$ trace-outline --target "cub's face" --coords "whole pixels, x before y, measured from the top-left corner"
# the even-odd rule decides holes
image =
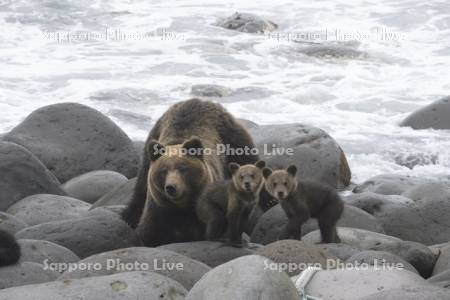
[[[273,171],[268,168],[263,168],[263,173],[265,180],[265,187],[268,193],[273,197],[279,201],[281,201],[285,199],[296,189],[297,185],[296,174],[297,170],[295,166],[291,165],[285,170],[279,170]]]
[[[196,138],[192,138],[181,145],[166,147],[155,141],[151,141],[147,146],[147,151],[150,157],[151,163],[147,179],[148,193],[148,197],[151,197],[160,206],[174,205],[181,208],[189,206],[198,194],[209,181],[209,176],[208,171],[204,163],[202,152],[203,147],[201,142]]]
[[[230,163],[229,168],[232,175],[232,179],[235,186],[237,190],[250,193],[259,193],[260,190],[263,184],[264,178],[263,179],[262,169],[265,165],[265,161],[259,161],[254,165],[250,164],[241,166],[235,163]]]

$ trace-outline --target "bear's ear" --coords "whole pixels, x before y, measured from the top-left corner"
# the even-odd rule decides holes
[[[291,176],[295,177],[297,172],[297,167],[294,165],[290,165],[286,170]]]
[[[240,165],[234,162],[230,162],[232,163],[229,163],[228,167],[232,175],[234,175],[236,172],[240,167]]]
[[[164,146],[155,140],[150,140],[146,145],[145,150],[146,152],[149,156],[151,161],[155,161],[164,154],[165,148]]]
[[[263,176],[266,180],[272,173],[272,170],[270,168],[266,167],[265,166],[262,170],[263,174]]]
[[[186,155],[200,159],[203,159],[203,151],[204,153],[203,145],[201,141],[198,137],[191,137],[190,139],[184,142],[182,148],[186,150]]]
[[[261,160],[257,162],[256,161],[255,166],[258,167],[259,169],[263,169],[266,165],[265,161]]]

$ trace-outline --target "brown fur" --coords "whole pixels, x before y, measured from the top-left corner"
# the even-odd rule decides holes
[[[337,233],[336,224],[343,212],[343,203],[336,191],[326,185],[311,181],[303,180],[298,181],[296,177],[297,168],[293,165],[284,170],[279,170],[273,171],[268,168],[264,168],[263,173],[266,180],[265,185],[265,189],[280,203],[288,218],[288,223],[279,239],[301,239],[301,227],[310,217],[317,218],[323,243],[339,243],[340,239]]]
[[[257,203],[259,199],[259,195],[264,183],[264,180],[261,169],[266,165],[262,160],[253,165],[250,164],[241,166],[235,163],[230,163],[229,167],[232,174],[232,179],[213,183],[207,186],[201,196],[197,204],[197,214],[202,222],[206,225],[206,240],[222,240],[225,232],[225,239],[234,246],[242,247],[242,235],[244,226],[250,212]]]
[[[197,99],[191,99],[174,105],[157,121],[147,140],[140,171],[137,180],[132,200],[121,216],[133,228],[138,227],[139,233],[146,246],[155,246],[168,243],[201,240],[204,236],[204,226],[198,219],[195,212],[195,204],[204,187],[209,183],[230,177],[227,166],[232,161],[240,164],[255,163],[259,158],[253,155],[241,156],[220,154],[215,152],[217,144],[228,144],[232,148],[255,147],[249,134],[223,107],[218,104]],[[184,150],[197,149],[209,149],[211,155],[202,155],[202,151],[191,153]],[[156,150],[165,150],[164,154]]]

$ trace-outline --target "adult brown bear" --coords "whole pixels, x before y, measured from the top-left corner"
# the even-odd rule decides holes
[[[123,219],[134,228],[136,228],[145,245],[150,246],[179,242],[191,241],[204,239],[205,229],[195,213],[195,207],[196,201],[206,184],[226,178],[230,178],[228,167],[229,162],[235,162],[241,165],[252,164],[258,161],[258,155],[254,155],[247,151],[243,154],[237,152],[243,149],[256,149],[253,141],[248,132],[221,105],[197,99],[191,99],[174,105],[157,121],[146,142],[142,163],[131,202],[122,214]],[[217,151],[217,145],[227,145],[231,152]]]

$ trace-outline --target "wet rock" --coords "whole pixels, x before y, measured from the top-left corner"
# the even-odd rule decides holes
[[[6,135],[4,139],[23,146],[40,159],[49,170],[53,172],[60,181],[64,182],[79,175],[96,170],[109,170],[119,172],[129,178],[137,175],[138,156],[134,149],[132,142],[124,132],[108,118],[96,110],[80,104],[72,103],[61,103],[40,108],[29,115],[25,120]]]
[[[268,259],[257,255],[251,255],[238,258],[215,268],[206,274],[195,284],[186,297],[187,300],[207,300],[240,299],[255,300],[264,299],[275,299],[298,300],[298,295],[297,291],[291,280],[285,273],[267,268]]]
[[[14,203],[27,196],[40,193],[50,193],[60,195],[65,194],[60,188],[60,183],[56,177],[40,162],[38,158],[31,153],[26,149],[16,144],[7,142],[0,142],[0,211],[4,211],[10,207]]]
[[[69,196],[89,203],[93,203],[109,192],[124,184],[129,180],[126,177],[119,173],[111,171],[93,171],[76,177],[71,179],[62,185],[62,188]]]
[[[215,98],[228,96],[232,91],[228,88],[223,86],[212,84],[199,84],[197,85],[193,85],[191,89],[191,94],[195,96],[202,97],[215,97]]]
[[[1,230],[14,234],[19,231],[29,226],[27,224],[14,216],[10,214],[6,213],[0,211],[0,230]]]
[[[95,264],[103,266],[97,270],[93,269],[89,270],[76,270],[71,272],[67,271],[58,279],[63,280],[109,275],[122,272],[133,271],[151,271],[168,277],[178,282],[189,290],[204,274],[208,272],[211,268],[200,262],[175,252],[168,250],[156,248],[135,247],[116,250],[98,254],[81,260],[78,264]]]
[[[69,280],[65,280],[0,290],[0,298],[12,300],[70,300],[85,299],[94,300],[115,299],[132,300],[137,299],[160,300],[182,300],[187,292],[180,284],[171,279],[152,272],[128,272],[107,276],[101,276],[93,278],[88,278]]]
[[[132,229],[116,214],[101,208],[97,208],[84,217],[76,219],[70,220],[49,222],[29,227],[17,233],[16,236],[19,239],[33,239],[46,240],[68,248],[81,258],[84,258],[91,255],[115,249],[136,246],[141,244],[140,240]]]
[[[103,196],[99,199],[92,205],[92,209],[99,207],[117,205],[127,205],[131,200],[136,182],[136,178],[134,178],[129,180],[124,184],[112,190]]]
[[[45,264],[58,263],[71,263],[79,261],[79,257],[72,252],[68,249],[59,245],[47,241],[26,239],[22,239],[18,241],[21,248],[21,255],[20,262],[33,262],[45,265]]]
[[[351,173],[345,154],[333,138],[321,129],[300,124],[287,124],[283,125],[269,125],[259,126],[250,130],[251,133],[258,147],[261,158],[265,160],[269,166],[276,167],[282,167],[292,164],[296,164],[299,168],[298,176],[302,178],[315,180],[329,185],[336,188],[344,187],[350,185]],[[274,143],[279,151],[293,149],[293,154],[276,152],[272,146]]]
[[[226,29],[234,30],[242,32],[251,33],[264,33],[274,31],[279,27],[274,23],[264,19],[256,15],[247,13],[240,13],[236,12],[236,13],[227,18],[218,21],[216,25],[222,27]]]
[[[254,245],[250,244],[248,248],[239,248],[228,246],[220,242],[204,241],[198,241],[196,242],[177,243],[160,246],[158,248],[169,250],[173,251],[191,258],[204,263],[209,266],[214,268],[215,267],[242,256],[251,255],[255,253],[255,249],[251,249]]]
[[[429,128],[438,129],[450,129],[450,96],[447,96],[428,105],[414,112],[410,115],[403,121],[400,124],[400,126],[406,126],[411,127],[414,129],[425,129]]]
[[[421,178],[402,175],[392,174],[384,174],[375,176],[369,179],[363,183],[358,185],[353,191],[355,193],[371,192],[379,194],[388,195],[400,195],[407,190],[422,183],[431,181],[426,179]]]
[[[5,289],[11,287],[26,285],[37,283],[42,283],[56,280],[56,278],[60,275],[56,272],[51,270],[44,270],[43,265],[37,263],[31,262],[18,263],[18,264],[0,268],[0,299],[10,299],[8,298],[3,298],[1,289]]]
[[[60,221],[79,218],[83,216],[89,210],[90,206],[89,204],[83,201],[69,197],[47,194],[39,194],[35,195],[29,196],[19,201],[10,207],[7,212],[31,226],[54,221]]]
[[[280,205],[275,205],[261,216],[258,220],[256,225],[252,233],[251,238],[252,242],[259,243],[264,245],[276,241],[283,230],[288,221],[286,214]],[[351,206],[345,206],[343,214],[337,225],[341,227],[346,227],[359,228],[382,233],[384,232],[378,220],[361,209]],[[302,227],[302,235],[305,235],[313,231],[318,229],[317,219],[310,218]]]
[[[336,258],[328,255],[315,245],[305,243],[305,242],[294,240],[281,240],[267,245],[255,253],[269,259],[273,262],[279,265],[279,269],[286,272],[290,277],[298,274],[309,266],[314,266],[322,268],[327,268],[328,260],[335,260]]]

